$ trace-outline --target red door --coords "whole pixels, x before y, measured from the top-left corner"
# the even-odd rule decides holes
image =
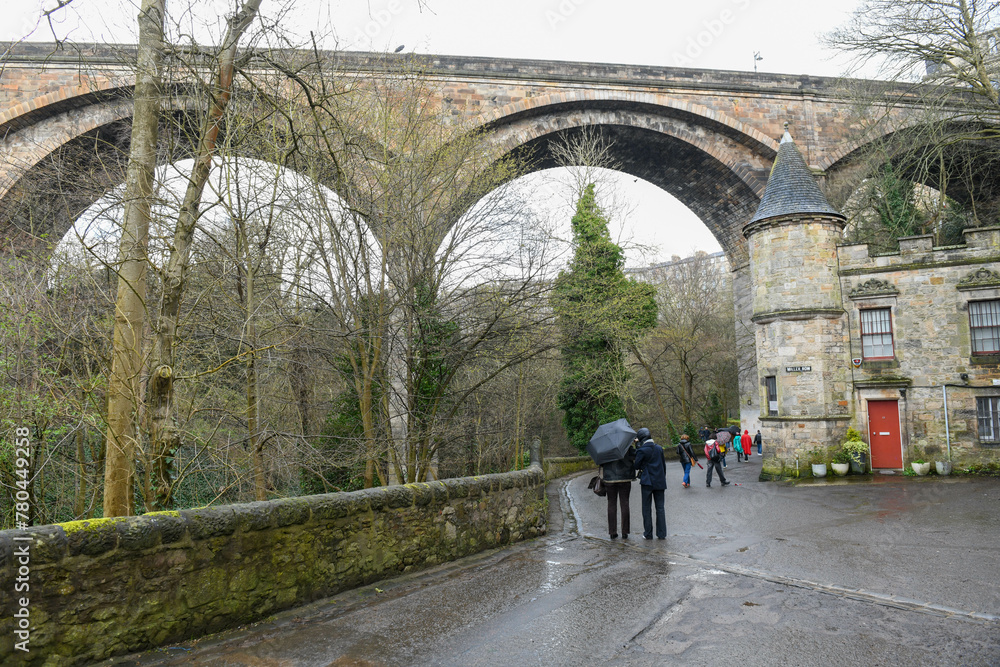
[[[872,469],[887,468],[897,469],[902,468],[902,460],[898,400],[869,400],[868,405],[871,463]]]

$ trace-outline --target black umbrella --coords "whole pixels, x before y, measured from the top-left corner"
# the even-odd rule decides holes
[[[626,419],[622,418],[616,421],[599,426],[593,437],[588,441],[587,452],[598,465],[623,459],[636,435]]]

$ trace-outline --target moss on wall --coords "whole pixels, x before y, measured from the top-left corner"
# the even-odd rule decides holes
[[[537,465],[512,473],[174,512],[158,512],[136,517],[90,520],[0,533],[0,588],[14,591],[16,537],[31,537],[30,608],[32,628],[29,654],[14,650],[12,610],[5,610],[0,625],[0,660],[1,664],[75,665],[182,640],[257,620],[277,611],[398,574],[545,534],[547,509],[542,468]]]
[[[578,456],[576,457],[551,457],[544,460],[543,465],[546,481],[567,475],[586,470],[596,470],[596,465],[589,456]]]

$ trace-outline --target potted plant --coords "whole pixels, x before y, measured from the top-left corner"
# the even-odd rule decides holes
[[[934,445],[929,445],[924,450],[924,454],[929,458],[933,459],[935,464],[935,470],[938,475],[946,476],[951,474],[952,468],[952,462],[940,456],[942,451],[940,446]]]
[[[847,432],[845,441],[842,444],[842,451],[846,452],[850,459],[849,463],[852,472],[856,474],[864,474],[866,471],[867,455],[869,450],[868,446],[861,438],[860,432],[850,427]]]
[[[930,469],[930,462],[924,460],[923,455],[919,447],[914,447],[914,453],[916,457],[911,462],[911,467],[916,475],[920,476],[924,476],[928,474]]]
[[[849,471],[851,459],[850,454],[849,454],[841,448],[833,457],[831,466],[834,473],[838,476],[846,476]]]
[[[809,459],[811,464],[812,474],[814,478],[822,478],[827,476],[827,466],[821,453],[817,450],[810,450]]]

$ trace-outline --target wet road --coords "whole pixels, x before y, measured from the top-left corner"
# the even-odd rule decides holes
[[[632,490],[632,534],[627,542],[607,538],[605,501],[586,489],[589,474],[550,484],[550,532],[547,537],[345,593],[245,628],[180,646],[115,661],[117,665],[308,666],[357,665],[717,665],[1000,665],[1000,479],[876,477],[875,482],[758,483],[759,456],[749,463],[729,464],[726,472],[735,485],[705,489],[701,470],[688,490],[680,487],[680,465],[668,461],[668,540],[642,540],[638,484]]]

